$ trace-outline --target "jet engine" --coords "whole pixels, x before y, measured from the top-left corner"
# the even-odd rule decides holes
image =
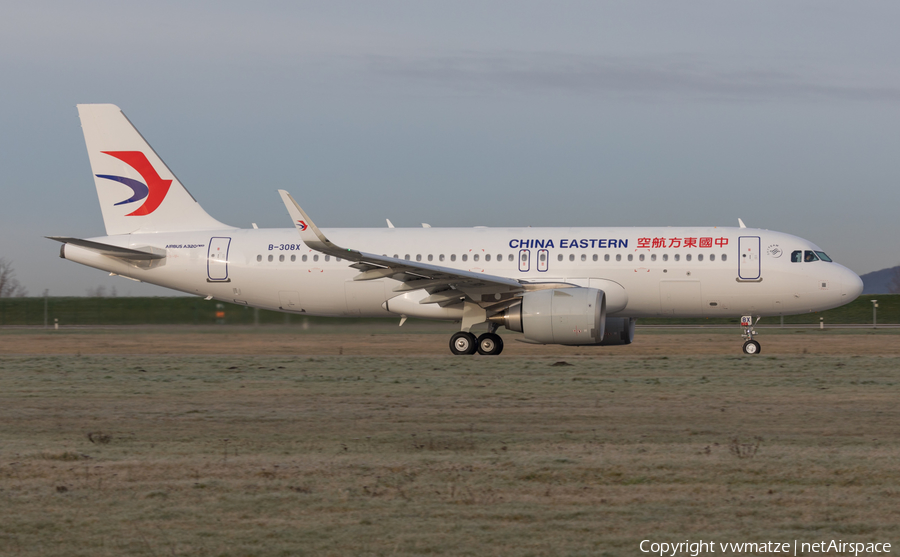
[[[535,343],[571,345],[593,345],[602,344],[605,337],[606,315],[605,293],[600,289],[581,287],[540,290],[525,293],[520,302],[490,319],[493,322],[504,325],[507,329],[524,333],[526,339]]]

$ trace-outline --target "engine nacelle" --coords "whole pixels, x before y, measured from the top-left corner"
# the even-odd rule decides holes
[[[573,287],[528,292],[523,295],[522,302],[511,307],[496,322],[502,322],[508,329],[524,333],[526,340],[544,344],[581,345],[592,345],[601,344],[604,339],[606,316],[605,293],[595,288]]]
[[[636,318],[607,318],[603,340],[600,344],[605,346],[614,345],[624,345],[631,344],[634,338]]]

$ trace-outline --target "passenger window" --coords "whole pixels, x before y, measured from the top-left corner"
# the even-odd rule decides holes
[[[587,260],[587,258],[586,254],[582,254],[581,257],[581,261],[583,262]]]
[[[575,258],[574,254],[570,254],[569,257],[569,261],[574,261],[575,259]]]
[[[710,257],[710,261],[715,261],[715,254],[711,254]]]
[[[610,260],[610,256],[609,254],[605,254],[604,257],[604,261],[607,262]]]
[[[804,262],[810,262],[817,261],[818,257],[816,255],[813,251],[808,250],[804,252]]]
[[[818,251],[814,252],[817,254],[822,261],[829,262],[833,262],[831,258],[827,256],[824,252]]]
[[[645,259],[645,255],[644,254],[640,254],[639,256],[639,260],[642,261],[646,260]]]
[[[503,261],[503,257],[502,254],[498,254],[496,257],[496,261],[501,262]]]
[[[723,262],[727,260],[727,256],[726,254],[722,254],[721,257],[721,261],[723,261]]]
[[[257,262],[261,262],[262,260],[262,255],[258,255],[257,258]]]
[[[329,262],[331,258],[331,256],[330,255],[326,255],[324,259],[327,262]]]
[[[508,259],[510,262],[514,261],[515,257],[512,253],[508,255]]]
[[[563,254],[560,253],[558,256],[558,261],[563,261],[564,257]]]
[[[621,261],[621,254],[616,254],[616,262]]]
[[[296,255],[294,254],[292,254],[290,259],[292,263],[296,261]]]
[[[408,261],[410,260],[410,256],[409,254],[405,254],[404,257],[404,259]]]
[[[679,261],[680,259],[680,254],[675,254],[674,257],[674,261]]]
[[[393,257],[394,258],[396,259],[400,257],[399,256],[398,254],[394,254]]]
[[[691,261],[692,257],[693,256],[689,253],[687,254],[686,255],[686,261]]]
[[[336,262],[340,262],[341,260],[341,258],[337,258],[336,256],[335,260]]]
[[[651,254],[651,261],[656,261],[657,257],[657,255],[655,254]]]
[[[307,262],[308,258],[307,254],[302,256],[302,261],[305,262]]]
[[[797,251],[793,251],[791,255],[791,262],[796,263],[801,262],[802,260],[802,251],[798,250]]]
[[[279,255],[279,262],[284,262],[285,258],[283,254],[281,255]]]
[[[478,261],[479,259],[479,254],[474,254],[473,257],[473,261]]]
[[[468,258],[467,254],[463,254],[462,257],[462,261],[466,262]]]
[[[703,254],[698,254],[698,261],[703,261]]]
[[[456,261],[456,254],[451,254],[450,256],[450,260],[452,261]]]
[[[433,261],[433,255],[431,254],[430,253],[427,257],[427,259],[429,262]]]
[[[663,254],[662,259],[664,262],[667,261],[668,261],[668,254]]]
[[[628,254],[627,258],[629,262],[630,261],[633,261],[633,254]]]
[[[491,256],[490,254],[486,254],[485,257],[485,261],[487,262],[491,261]]]
[[[274,258],[273,259],[273,255],[269,255],[267,259],[268,259],[269,262],[272,262]]]
[[[416,256],[416,260],[417,262],[421,262],[422,258],[421,254],[417,254]]]
[[[592,258],[594,262],[597,262],[598,260],[598,254],[593,254]]]
[[[439,261],[444,261],[445,259],[445,258],[444,254],[440,254],[439,257]]]
[[[320,255],[317,254],[313,255],[313,260],[314,262],[318,262],[319,258],[319,256]]]

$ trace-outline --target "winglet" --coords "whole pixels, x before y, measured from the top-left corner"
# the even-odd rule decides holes
[[[739,227],[742,228],[747,228],[742,219],[738,218]]]
[[[328,254],[352,260],[358,260],[361,256],[357,251],[339,247],[331,242],[320,230],[288,192],[284,190],[279,190],[282,199],[303,242],[312,249]]]

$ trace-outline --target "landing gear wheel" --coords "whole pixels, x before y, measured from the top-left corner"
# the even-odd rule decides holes
[[[503,349],[503,342],[500,336],[494,333],[485,333],[477,338],[477,350],[480,355],[499,355]]]
[[[477,342],[474,334],[467,332],[458,332],[451,337],[450,342],[450,346],[451,352],[455,355],[471,355],[475,353],[477,349]]]
[[[759,342],[752,340],[747,340],[743,345],[743,353],[752,355],[759,354],[761,349]]]

